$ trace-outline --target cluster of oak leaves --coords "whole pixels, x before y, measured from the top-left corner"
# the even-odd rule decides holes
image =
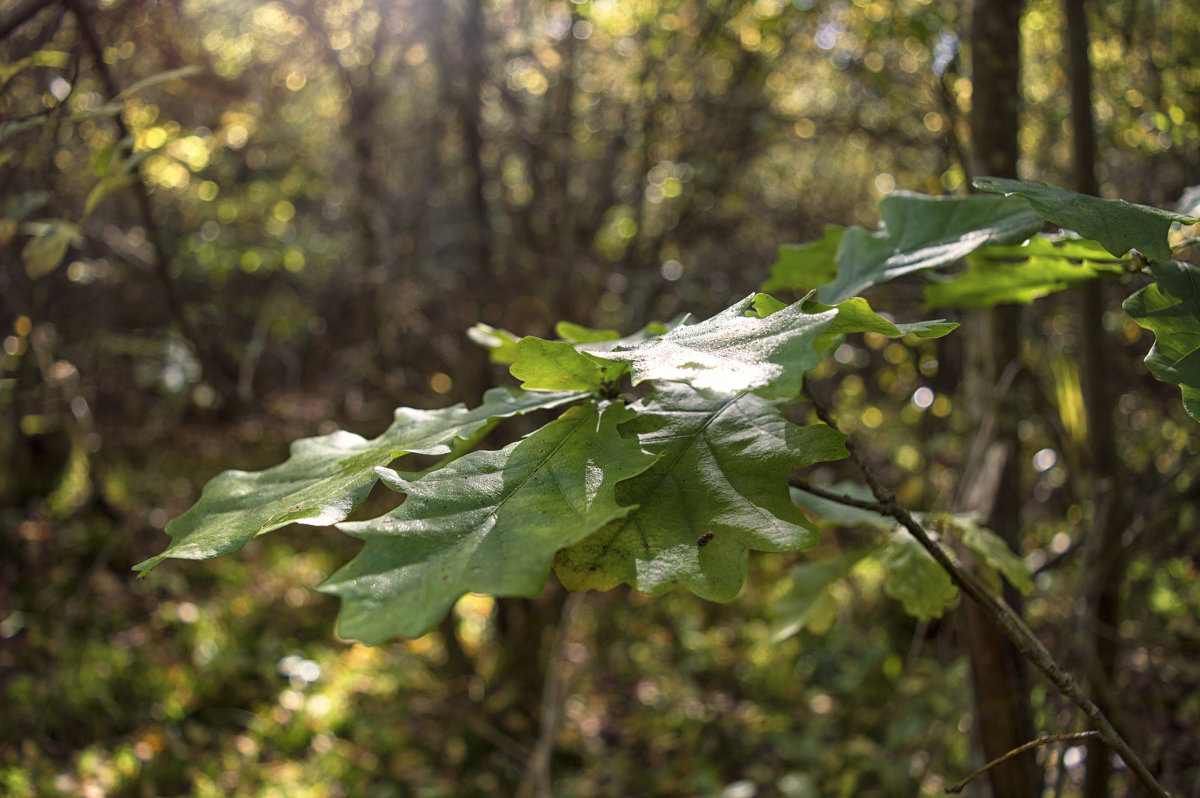
[[[468,591],[504,596],[539,594],[552,570],[570,590],[607,589],[623,583],[653,595],[682,585],[705,599],[730,600],[744,582],[749,551],[792,551],[814,546],[818,534],[788,484],[791,470],[846,457],[843,434],[823,424],[798,425],[783,414],[801,396],[804,377],[850,333],[872,332],[892,337],[941,337],[958,326],[940,319],[898,324],[876,312],[858,294],[879,283],[917,272],[933,273],[925,288],[927,309],[1026,302],[1090,279],[1138,271],[1153,279],[1124,302],[1126,313],[1157,336],[1146,362],[1153,374],[1182,388],[1186,411],[1200,419],[1200,361],[1188,356],[1200,346],[1200,268],[1171,259],[1171,227],[1196,224],[1190,217],[1117,201],[1092,198],[1044,185],[982,177],[975,186],[993,194],[938,198],[898,192],[883,199],[878,229],[828,227],[820,242],[784,247],[764,290],[810,292],[790,306],[765,293],[751,294],[710,319],[653,323],[632,336],[559,323],[556,340],[522,338],[480,324],[469,333],[521,382],[520,388],[492,388],[476,408],[397,409],[391,427],[372,440],[344,431],[294,442],[286,462],[261,472],[227,471],[210,481],[197,504],[169,524],[170,547],[136,567],[145,572],[166,558],[207,559],[236,551],[254,537],[292,523],[331,525],[366,542],[359,554],[320,586],[343,600],[338,633],[368,643],[424,634]],[[889,572],[888,591],[917,616],[935,617],[955,595],[948,577],[905,533],[890,529],[879,549]],[[1022,562],[986,530],[963,518],[942,520],[972,549],[1019,588],[1029,584]],[[476,444],[502,420],[531,412],[564,408],[560,415],[531,434],[499,450],[475,450]],[[344,522],[379,479],[406,497],[396,509],[370,521]],[[399,472],[390,467],[407,453],[443,457],[423,472]],[[615,389],[627,378],[639,398],[629,402]],[[951,276],[932,271],[962,262],[967,265]],[[1064,229],[1056,235],[1041,234],[1048,222]]]

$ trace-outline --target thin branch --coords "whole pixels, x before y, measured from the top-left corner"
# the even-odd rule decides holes
[[[1118,753],[1152,795],[1170,798],[1143,761],[1116,730],[1101,709],[1083,692],[1075,678],[1058,664],[1045,646],[1018,614],[973,574],[958,567],[944,550],[933,541],[926,530],[880,481],[872,468],[859,453],[853,441],[847,439],[845,446],[878,501],[885,509],[886,514],[897,519],[947,573],[955,584],[978,605],[985,615],[1010,639],[1020,652],[1056,686],[1061,693],[1073,701],[1097,728],[1099,738]],[[806,382],[802,393],[812,404],[820,420],[833,428],[837,428],[827,408],[814,395]]]
[[[43,10],[57,4],[59,0],[27,0],[9,11],[0,21],[0,40],[4,39],[14,30]]]
[[[1043,736],[1022,745],[993,760],[974,772],[961,782],[944,790],[948,794],[956,794],[961,793],[968,783],[1011,758],[1032,749],[1060,742],[1070,742],[1101,738],[1100,732],[1092,730],[1077,733]]]
[[[238,388],[228,376],[219,359],[217,353],[188,321],[184,309],[184,305],[170,272],[171,251],[166,235],[155,220],[149,192],[139,165],[138,178],[132,185],[142,223],[154,245],[154,268],[161,284],[169,313],[184,337],[196,352],[205,368],[205,375],[222,396],[232,403],[238,402]],[[120,92],[103,56],[103,49],[80,0],[65,0],[66,5],[78,22],[81,36],[109,96],[116,97]],[[130,131],[119,114],[114,119],[122,139],[130,137]]]
[[[884,515],[890,515],[887,506],[880,503],[861,500],[842,494],[835,493],[811,484],[805,480],[798,478],[794,478],[789,481],[789,485],[823,499],[844,505]]]
[[[520,798],[549,798],[553,795],[551,766],[557,734],[561,723],[562,707],[569,689],[570,668],[566,650],[569,643],[572,623],[585,599],[585,593],[569,593],[563,606],[555,635],[554,647],[548,660],[541,700],[538,736],[528,760],[525,772],[516,794]]]

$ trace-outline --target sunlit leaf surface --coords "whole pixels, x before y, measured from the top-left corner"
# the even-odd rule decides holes
[[[778,310],[763,318],[751,314],[757,297],[753,293],[720,313],[702,322],[681,325],[662,335],[631,346],[622,346],[612,351],[591,353],[597,357],[630,364],[635,384],[649,379],[685,383],[702,392],[727,395],[753,390],[768,398],[795,397],[799,392],[804,373],[815,367],[819,358],[813,342],[838,315],[833,311],[814,314],[804,312],[799,302]]]

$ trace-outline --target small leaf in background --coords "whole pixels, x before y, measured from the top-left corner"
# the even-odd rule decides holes
[[[887,573],[884,589],[886,594],[901,602],[906,612],[920,620],[930,620],[941,616],[946,608],[956,599],[958,591],[946,572],[907,530],[900,528],[893,533],[881,556],[881,561]]]
[[[845,229],[835,225],[825,225],[822,239],[803,244],[788,244],[780,247],[777,261],[772,267],[770,278],[759,289],[767,293],[786,290],[803,291],[814,289],[832,282],[837,274],[836,256]]]
[[[830,306],[814,300],[803,301],[803,307],[806,312],[817,313],[836,310],[838,315],[817,341],[817,349],[824,352],[831,351],[836,341],[844,334],[871,332],[891,338],[896,338],[911,334],[919,338],[937,338],[945,336],[958,327],[957,323],[940,319],[909,323],[894,323],[875,312],[866,300],[859,296],[844,301],[835,306]]]
[[[114,143],[97,150],[92,156],[90,160],[90,164],[94,175],[98,178],[105,178],[112,174],[114,164],[119,163],[118,154],[118,148]]]
[[[943,529],[951,532],[987,566],[1000,574],[1014,587],[1023,594],[1028,594],[1034,589],[1032,574],[1027,564],[999,535],[980,524],[977,518],[963,514],[932,514],[928,516],[928,522],[940,524]]]
[[[467,330],[467,335],[470,340],[489,351],[490,362],[508,366],[516,360],[516,347],[520,338],[507,330],[492,327],[483,323],[478,323]]]
[[[389,514],[369,521],[339,524],[341,530],[367,542],[358,556],[323,583],[320,589],[343,599],[338,628],[340,635],[374,645],[396,636],[417,637],[433,627],[463,593],[478,592],[498,596],[534,596],[544,588],[556,553],[635,508],[618,504],[615,485],[646,470],[657,458],[641,450],[636,440],[619,434],[616,426],[633,414],[619,402],[600,409],[592,402],[575,407],[523,440],[496,451],[477,451],[411,482],[383,469],[388,485],[408,495],[403,504]]]
[[[1138,325],[1154,333],[1156,340],[1144,361],[1156,377],[1181,387],[1184,409],[1195,419],[1200,421],[1200,269],[1189,263],[1170,261],[1149,264],[1156,282],[1141,289],[1126,299],[1122,307]]]
[[[864,557],[874,552],[878,547],[869,547],[836,555],[820,560],[802,563],[791,570],[785,591],[771,603],[769,613],[771,620],[771,638],[773,642],[779,642],[793,636],[808,627],[819,634],[836,616],[836,603],[829,593],[830,586],[844,577],[854,565]]]
[[[1021,199],[973,195],[961,197],[936,197],[896,191],[880,201],[881,224],[873,234],[860,227],[848,228],[843,235],[837,253],[837,275],[835,281],[818,289],[817,300],[835,306],[873,286],[910,273],[949,265],[985,244],[1018,244],[1042,228],[1043,220]]]
[[[136,173],[131,173],[110,176],[103,178],[92,188],[86,199],[84,207],[84,217],[90,215],[98,203],[108,196],[138,182],[141,177]]]
[[[655,393],[633,406],[638,416],[621,430],[636,436],[642,447],[660,458],[644,473],[619,485],[617,496],[622,503],[640,505],[633,512],[560,553],[554,566],[561,582],[570,590],[607,590],[623,582],[649,594],[661,594],[683,585],[705,599],[727,601],[736,596],[745,578],[749,550],[782,551],[808,548],[817,541],[811,524],[790,499],[788,481],[790,470],[845,457],[844,435],[822,424],[802,427],[785,420],[779,411],[782,401],[771,402],[749,393],[734,397],[708,398],[683,385],[667,383],[656,386]]]
[[[370,440],[346,431],[294,441],[286,462],[260,472],[225,471],[206,484],[199,501],[165,527],[173,541],[166,550],[134,567],[146,572],[167,558],[208,559],[237,551],[255,537],[294,522],[320,526],[343,520],[363,501],[379,477],[375,468],[385,466],[403,454],[450,454],[455,441],[472,437],[499,419],[556,407],[585,397],[582,393],[528,394],[496,387],[485,394],[483,405],[469,411],[461,404],[436,410],[396,409],[393,423],[382,435]]]
[[[1167,234],[1173,223],[1196,224],[1196,219],[1148,206],[1133,204],[1120,200],[1109,200],[1074,192],[1045,183],[1022,181],[1004,178],[982,177],[974,180],[972,185],[981,190],[1024,198],[1046,221],[1077,233],[1084,238],[1096,240],[1112,255],[1120,257],[1135,248],[1152,260],[1166,261],[1172,256]]]
[[[1099,243],[1083,239],[1053,239],[1037,236],[1022,246],[981,248],[967,257],[968,268],[961,275],[941,280],[936,274],[925,286],[925,309],[930,310],[945,307],[968,307],[981,309],[1007,303],[1027,303],[1105,274],[1121,274],[1129,258],[1114,259]]]
[[[79,226],[65,220],[55,219],[32,223],[27,223],[23,229],[33,236],[22,249],[22,256],[28,276],[33,280],[53,272],[60,265],[70,246],[81,238]]]
[[[745,315],[757,318],[765,318],[770,315],[779,311],[787,308],[787,304],[766,293],[758,293],[753,296],[750,307],[745,311]]]
[[[510,373],[522,382],[521,386],[524,390],[543,391],[569,390],[596,391],[605,383],[612,383],[619,379],[627,368],[622,364],[609,362],[581,351],[576,345],[566,341],[549,341],[527,335],[518,342],[515,349],[516,358],[510,367]]]
[[[31,67],[38,67],[64,69],[70,65],[71,57],[69,52],[50,50],[38,50],[30,55],[11,63],[0,63],[0,85],[8,81],[17,74]]]
[[[681,325],[658,337],[608,352],[593,352],[596,357],[630,364],[635,384],[648,380],[682,382],[699,391],[727,395],[752,390],[767,398],[794,397],[799,393],[804,374],[816,366],[819,360],[813,341],[835,319],[835,311],[808,315],[797,302],[762,318],[745,315],[755,304],[757,295],[752,294],[713,317],[695,324]]]
[[[614,330],[600,330],[588,328],[565,321],[560,321],[555,326],[555,333],[560,339],[574,344],[599,342],[620,339],[620,333]]]
[[[566,322],[559,322],[554,329],[561,340],[553,343],[568,343],[580,352],[605,351],[621,346],[630,346],[661,335],[680,325],[695,323],[690,314],[684,314],[669,323],[651,322],[637,333],[621,338],[618,332],[611,330],[595,330]],[[511,365],[517,361],[519,354],[518,345],[521,339],[511,332],[480,323],[468,329],[468,337],[477,344],[489,350],[491,361],[504,365]],[[586,369],[579,359],[566,354],[571,369]],[[553,379],[552,371],[549,378]]]

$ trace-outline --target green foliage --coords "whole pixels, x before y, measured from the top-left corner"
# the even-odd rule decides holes
[[[398,635],[418,637],[434,625],[463,593],[476,592],[502,596],[534,596],[543,589],[556,553],[636,509],[636,505],[617,504],[615,486],[646,470],[657,458],[617,431],[618,424],[634,415],[621,404],[587,404],[574,407],[532,435],[495,452],[477,451],[413,481],[381,469],[385,484],[408,497],[398,509],[370,521],[339,524],[339,529],[367,542],[361,553],[320,587],[324,591],[340,596],[343,603],[338,629],[343,636],[376,645]]]
[[[752,294],[710,319],[692,324],[685,323],[662,335],[631,346],[619,346],[611,352],[596,352],[597,357],[629,364],[634,385],[647,380],[675,381],[684,383],[705,394],[728,395],[752,390],[767,398],[793,397],[798,394],[804,373],[816,366],[818,358],[812,342],[833,320],[836,314],[829,312],[811,314],[804,311],[798,302],[761,317],[753,309],[759,295]]]
[[[625,583],[653,596],[683,585],[702,598],[729,601],[744,585],[749,551],[799,551],[817,543],[816,527],[797,506],[797,501],[834,520],[884,528],[887,538],[852,559],[879,563],[885,591],[919,619],[937,618],[958,594],[948,575],[908,532],[872,513],[788,489],[790,471],[845,457],[844,435],[821,424],[799,426],[785,416],[809,373],[850,333],[914,339],[943,337],[957,325],[941,320],[897,324],[875,311],[863,298],[846,295],[913,272],[929,270],[974,254],[964,275],[933,290],[931,304],[987,305],[1032,298],[1132,266],[1128,258],[1106,259],[1092,240],[1037,239],[1015,248],[1047,219],[1076,223],[1090,234],[1120,230],[1120,240],[1152,256],[1163,253],[1166,223],[1186,218],[1036,186],[985,180],[985,185],[1022,196],[936,198],[901,193],[884,199],[879,230],[828,231],[822,243],[795,249],[771,281],[834,278],[811,296],[789,305],[765,294],[751,294],[704,322],[685,316],[672,325],[654,324],[624,339],[616,332],[559,323],[554,342],[477,325],[471,335],[522,382],[523,393],[494,388],[474,411],[460,405],[440,410],[397,409],[393,427],[372,441],[343,432],[296,442],[288,462],[259,473],[227,472],[212,481],[197,504],[166,528],[175,539],[167,550],[137,567],[145,570],[167,557],[206,558],[234,551],[257,535],[291,522],[327,524],[345,520],[378,478],[408,498],[396,510],[371,520],[338,524],[341,530],[368,542],[360,554],[321,587],[343,598],[340,632],[370,643],[425,633],[465,592],[530,596],[542,590],[552,566],[567,589],[606,589]],[[1183,387],[1186,408],[1196,414],[1200,375],[1192,356],[1200,339],[1200,280],[1190,264],[1150,262],[1156,281],[1125,303],[1132,316],[1159,336],[1147,362],[1155,374]],[[936,515],[927,519],[1022,591],[1032,588],[1028,567],[999,538],[970,518]],[[784,630],[797,631],[827,611],[798,606],[805,598],[817,602],[852,562],[842,557],[796,576]],[[501,419],[580,402],[528,437],[501,449],[463,454]],[[405,452],[447,456],[443,462],[419,475],[401,475],[385,466]],[[617,383],[627,374],[644,395],[627,406]]]
[[[834,281],[837,275],[838,264],[836,257],[846,228],[834,225],[825,225],[823,238],[804,244],[787,244],[780,246],[776,263],[772,267],[771,276],[760,288],[766,292],[797,289],[802,290],[814,289]]]
[[[891,531],[896,525],[895,519],[877,512],[822,497],[794,486],[791,491],[793,502],[811,511],[819,527],[842,526],[846,527],[865,526]],[[849,482],[841,482],[828,486],[827,490],[831,493],[854,500],[870,502],[875,500],[867,486]]]
[[[500,419],[558,406],[580,398],[578,393],[520,393],[497,387],[488,393],[483,404],[471,411],[460,405],[432,411],[397,408],[392,426],[371,441],[345,430],[294,442],[287,462],[260,472],[227,471],[210,481],[196,505],[166,526],[173,543],[166,551],[136,566],[137,571],[151,569],[165,558],[206,559],[237,551],[253,538],[294,522],[322,526],[344,520],[364,499],[379,477],[377,470],[405,454],[450,455],[456,444],[477,439]]]
[[[966,257],[967,270],[949,279],[940,279],[935,275],[925,286],[925,309],[952,307],[986,308],[1005,303],[1027,303],[1105,274],[1120,274],[1130,262],[1130,258],[1114,258],[1096,242],[1080,239],[1055,239],[1036,237],[1019,246],[999,247],[984,247]]]
[[[604,384],[615,382],[627,369],[622,365],[607,362],[579,349],[570,341],[548,341],[534,337],[527,337],[520,340],[516,346],[510,371],[514,377],[522,381],[521,387],[526,390],[571,390],[592,392],[600,389]]]
[[[903,604],[906,612],[921,620],[930,620],[941,616],[947,607],[957,599],[958,592],[949,575],[906,529],[895,529],[882,551],[880,560],[888,575],[885,585],[885,593]]]
[[[980,524],[974,517],[958,514],[934,514],[928,520],[954,535],[988,568],[1000,574],[1024,595],[1033,591],[1033,582],[1029,567],[998,535]]]
[[[1154,375],[1181,388],[1184,407],[1193,418],[1200,420],[1200,270],[1192,264],[1170,261],[1152,264],[1150,268],[1156,282],[1143,288],[1128,298],[1123,305],[1125,310],[1138,324],[1154,333],[1156,340],[1146,358],[1147,366]]]
[[[1152,260],[1167,260],[1172,256],[1167,234],[1172,224],[1195,224],[1197,220],[1182,215],[1119,200],[1108,200],[1077,193],[1044,183],[1036,183],[1003,178],[982,177],[975,180],[974,185],[981,190],[1025,198],[1036,212],[1046,221],[1074,231],[1082,237],[1098,241],[1108,252],[1117,257],[1123,256],[1132,249],[1136,249]]]
[[[767,401],[749,392],[708,398],[684,385],[661,384],[649,398],[635,404],[636,418],[625,429],[659,460],[645,473],[622,484],[617,496],[625,503],[637,503],[637,509],[562,552],[555,563],[559,578],[570,590],[609,589],[625,582],[648,594],[662,594],[681,584],[705,599],[730,601],[742,586],[749,550],[783,551],[807,548],[817,542],[813,527],[789,498],[786,478],[789,470],[844,457],[843,436],[825,425],[797,426],[780,416],[780,401]]]
[[[831,306],[812,300],[806,301],[803,306],[810,313],[824,312],[836,308],[838,314],[833,323],[825,332],[825,340],[852,333],[872,333],[890,338],[899,338],[910,334],[919,339],[940,338],[950,333],[960,325],[940,319],[911,323],[894,323],[874,311],[866,300],[860,297],[856,297],[844,301],[835,306]]]
[[[25,269],[30,278],[36,279],[52,272],[60,265],[71,245],[80,240],[80,229],[77,225],[63,219],[52,219],[26,223],[22,229],[31,236],[22,249],[21,256],[25,264]]]
[[[829,592],[832,585],[846,576],[852,567],[866,556],[879,550],[877,546],[857,550],[800,564],[791,570],[786,590],[771,605],[772,627],[772,640],[779,641],[792,637],[807,628],[817,632],[827,631],[836,616],[837,603]]]
[[[903,191],[885,197],[880,203],[881,221],[877,230],[870,232],[860,227],[852,227],[842,231],[827,226],[825,237],[800,257],[781,258],[767,285],[779,287],[789,284],[818,289],[817,298],[825,303],[837,304],[876,285],[908,274],[951,264],[983,245],[1019,243],[1041,228],[1042,220],[1025,202],[984,196],[952,197],[932,197]],[[827,255],[836,240],[836,277],[827,284],[822,280],[828,275],[827,266],[819,266],[815,272],[811,271],[817,258]]]

